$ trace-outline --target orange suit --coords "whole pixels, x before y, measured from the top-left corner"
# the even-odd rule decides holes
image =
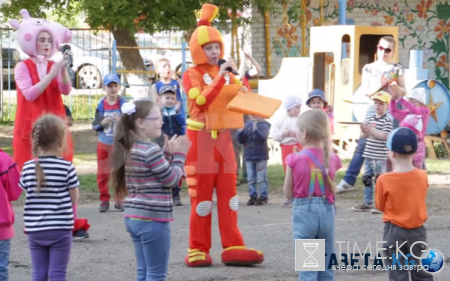
[[[219,226],[223,247],[222,262],[228,265],[249,264],[258,264],[264,261],[264,256],[262,252],[252,249],[246,248],[237,223],[238,197],[236,193],[236,163],[229,129],[243,128],[243,115],[226,109],[227,104],[235,97],[242,85],[231,73],[218,76],[219,66],[208,64],[208,59],[203,51],[202,46],[211,43],[219,43],[221,48],[221,57],[223,57],[224,51],[222,38],[218,30],[210,26],[210,22],[214,19],[218,11],[216,6],[206,3],[202,8],[200,21],[190,40],[190,49],[193,60],[196,66],[189,69],[183,74],[183,84],[188,97],[188,105],[190,117],[187,121],[187,134],[192,144],[187,156],[185,169],[191,202],[189,250],[185,260],[186,265],[191,267],[208,266],[213,263],[209,254],[211,246],[211,220],[213,189],[216,188],[217,203]]]

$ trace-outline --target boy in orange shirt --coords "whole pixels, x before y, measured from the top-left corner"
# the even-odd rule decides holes
[[[383,237],[385,242],[384,247],[386,250],[386,262],[389,266],[393,264],[393,259],[398,258],[402,266],[410,264],[421,265],[421,260],[414,257],[422,257],[427,247],[418,241],[426,242],[426,231],[423,225],[427,218],[426,195],[428,187],[428,179],[426,171],[413,167],[413,159],[414,155],[417,150],[418,142],[416,134],[410,129],[405,127],[400,127],[390,133],[386,144],[389,150],[389,157],[393,164],[394,171],[392,172],[380,175],[376,183],[376,207],[383,212],[383,222],[385,223]],[[398,262],[395,270],[388,270],[389,280],[409,280],[409,271],[413,280],[433,280],[433,276],[424,270],[400,270]],[[397,242],[399,246],[402,245],[399,250],[408,258],[407,262],[401,253],[396,250]],[[411,247],[415,242],[419,242],[413,247],[411,253]],[[415,263],[410,263],[412,259]],[[395,256],[397,252],[399,257]]]

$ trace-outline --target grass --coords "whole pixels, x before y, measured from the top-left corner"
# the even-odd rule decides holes
[[[105,96],[105,94],[100,94],[74,95],[62,96],[63,103],[70,108],[73,117],[76,122],[91,121],[92,123],[99,100]],[[4,105],[3,110],[3,119],[0,119],[0,123],[7,124],[12,124],[15,117],[17,104],[15,103],[9,103]],[[126,97],[131,97],[128,93]]]

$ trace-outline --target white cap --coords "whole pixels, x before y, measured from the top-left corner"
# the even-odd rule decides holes
[[[426,104],[426,92],[424,88],[415,88],[417,89],[413,89],[409,96],[410,99],[414,99],[418,101],[423,104]]]
[[[299,96],[293,95],[292,96],[288,96],[285,101],[285,105],[284,106],[286,110],[289,110],[297,106],[302,105],[302,100]]]

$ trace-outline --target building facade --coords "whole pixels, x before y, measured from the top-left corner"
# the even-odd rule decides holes
[[[409,68],[409,54],[411,49],[423,50],[423,67],[429,70],[429,78],[438,80],[448,87],[449,83],[449,56],[450,4],[444,1],[422,0],[407,0],[403,1],[385,0],[347,0],[346,14],[347,24],[382,26],[397,26],[399,30],[399,40],[397,48],[399,55],[399,61],[405,68]],[[286,5],[280,5],[278,11],[271,12],[268,17],[264,17],[255,8],[252,13],[253,21],[251,28],[251,39],[252,55],[260,64],[263,69],[261,76],[275,76],[281,64],[282,58],[288,56],[309,56],[308,43],[309,27],[324,25],[337,25],[339,18],[339,4],[337,0],[326,0],[321,7],[320,1],[310,1],[305,13],[301,11],[301,1],[286,1]],[[300,18],[305,16],[305,45],[302,44],[302,26]],[[267,68],[267,56],[271,61],[270,72]],[[267,33],[265,25],[268,21],[269,30]],[[265,42],[268,34],[269,41]],[[269,53],[265,52],[269,48]]]

